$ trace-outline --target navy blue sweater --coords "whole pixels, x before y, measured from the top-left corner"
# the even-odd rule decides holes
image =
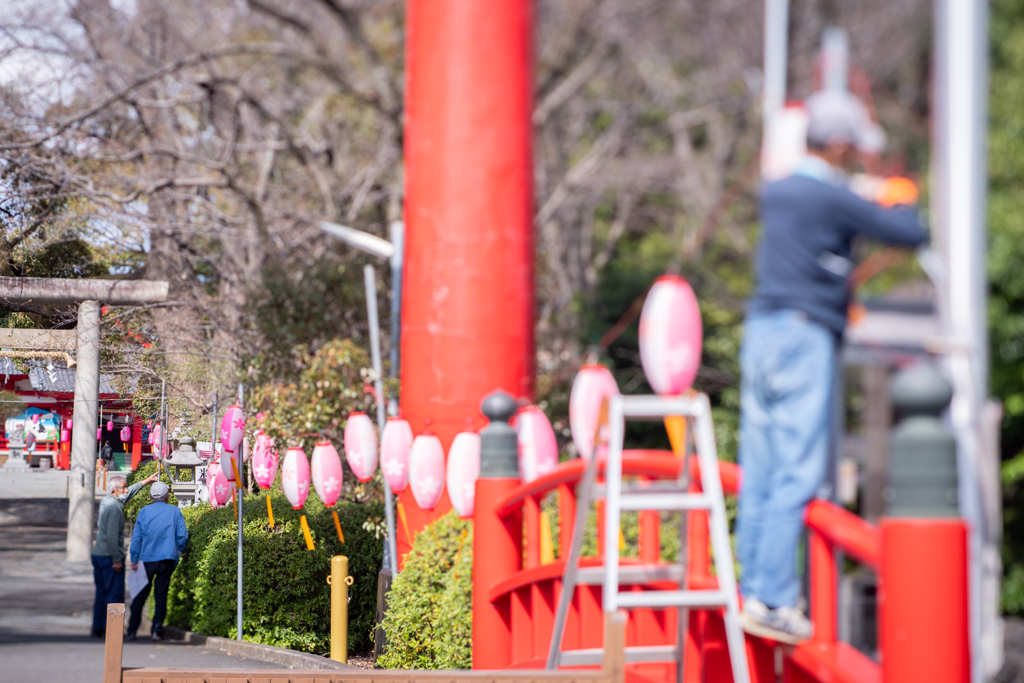
[[[907,208],[885,209],[861,198],[846,188],[801,175],[795,175],[766,185],[761,192],[760,203],[763,232],[756,259],[757,279],[755,292],[748,308],[752,313],[795,308],[841,337],[845,327],[849,295],[847,279],[853,268],[851,257],[851,242],[858,233],[891,244],[916,246],[925,242],[927,236],[915,209]]]

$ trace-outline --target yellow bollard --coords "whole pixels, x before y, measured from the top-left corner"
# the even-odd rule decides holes
[[[331,573],[326,582],[331,586],[331,647],[330,658],[341,663],[347,663],[348,594],[348,588],[353,582],[353,577],[348,575],[348,558],[344,556],[333,556],[331,563]]]

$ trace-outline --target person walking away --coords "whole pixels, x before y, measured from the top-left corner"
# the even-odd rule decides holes
[[[150,638],[155,641],[161,640],[170,580],[179,558],[186,548],[188,537],[187,527],[181,511],[175,506],[167,504],[169,488],[164,482],[158,482],[152,486],[150,494],[154,502],[141,509],[133,531],[130,549],[132,570],[136,570],[141,561],[150,582],[133,598],[127,636],[128,640],[135,640],[146,601],[152,587],[154,591],[155,607]]]
[[[796,553],[807,505],[823,483],[828,465],[833,384],[850,294],[847,279],[853,269],[850,243],[859,234],[891,244],[918,246],[927,239],[916,210],[906,205],[887,209],[859,196],[846,187],[845,173],[857,159],[857,146],[871,129],[862,103],[846,91],[821,91],[804,102],[810,119],[807,135],[808,152],[792,176],[765,185],[759,197],[763,234],[756,258],[756,288],[746,316],[741,355],[741,405],[739,461],[744,471],[738,504],[738,557],[742,568],[741,587],[745,599],[742,620],[747,632],[791,644],[812,636],[812,626],[798,606],[800,587],[796,571]]]
[[[156,474],[129,487],[124,476],[118,475],[108,480],[108,494],[100,502],[97,524],[97,537],[90,556],[94,570],[95,596],[91,636],[105,637],[107,604],[123,603],[125,588],[123,566],[125,556],[124,541],[124,521],[123,506],[145,486],[157,481]]]
[[[108,471],[110,465],[114,458],[113,449],[109,440],[106,440],[101,447],[100,452],[100,457],[104,471]]]

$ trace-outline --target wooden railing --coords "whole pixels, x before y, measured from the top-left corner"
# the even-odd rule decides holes
[[[435,681],[439,683],[625,683],[625,613],[612,614],[605,620],[606,638],[609,644],[602,669],[595,671],[551,671],[397,670],[369,670],[356,668],[303,670],[295,669],[222,669],[192,668],[122,668],[123,631],[125,608],[123,604],[108,605],[103,683],[225,683],[347,683],[351,681],[390,683],[415,683],[419,681]]]

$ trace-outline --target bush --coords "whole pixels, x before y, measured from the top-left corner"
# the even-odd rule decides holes
[[[387,650],[378,661],[379,666],[390,669],[467,669],[472,667],[472,521],[461,520],[453,510],[417,535],[402,572],[395,578],[388,599],[388,610],[382,625],[387,638]]]
[[[148,488],[144,488],[123,506],[126,523],[134,524],[141,509],[153,502]],[[127,485],[130,486],[147,478],[156,472],[157,466],[156,462],[148,462],[140,465],[135,471],[127,473]],[[166,468],[162,467],[160,480],[170,486],[172,482]],[[172,490],[168,495],[168,504],[177,506],[178,502]]]
[[[244,498],[243,632],[245,640],[320,654],[330,651],[330,588],[326,582],[332,555],[347,555],[354,582],[350,589],[348,640],[350,651],[364,651],[371,648],[376,606],[376,587],[384,540],[374,536],[372,524],[363,525],[383,515],[378,503],[359,504],[339,501],[336,506],[346,543],[339,542],[331,513],[315,496],[308,497],[303,510],[293,510],[276,483],[271,495],[276,526],[271,528],[268,522],[265,492]],[[189,630],[231,638],[236,636],[236,572],[237,530],[232,504],[215,510],[205,503],[184,509],[190,537],[187,549],[171,579],[167,623]],[[307,551],[299,520],[305,512],[315,544],[315,551]]]

